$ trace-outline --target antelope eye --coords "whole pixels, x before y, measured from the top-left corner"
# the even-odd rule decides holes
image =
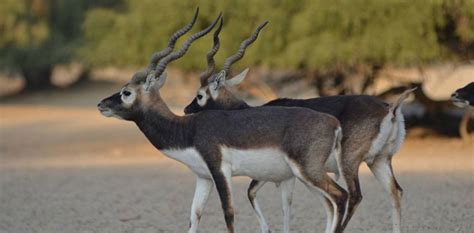
[[[129,96],[131,95],[131,92],[127,91],[123,91],[123,93],[122,94],[128,97]]]
[[[198,93],[197,97],[200,101],[203,97],[203,95],[199,94]]]

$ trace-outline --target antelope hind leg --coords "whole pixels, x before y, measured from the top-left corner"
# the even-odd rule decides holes
[[[260,224],[261,232],[264,233],[269,233],[271,232],[261,210],[258,202],[256,196],[258,191],[266,182],[264,181],[252,180],[248,188],[248,197],[254,211]]]
[[[283,233],[290,233],[291,208],[293,192],[295,184],[295,178],[291,178],[289,179],[281,182],[280,187],[282,198],[283,223]]]
[[[401,201],[403,193],[402,189],[398,183],[394,175],[391,163],[391,159],[382,157],[374,161],[369,167],[376,178],[383,187],[386,192],[390,194],[392,207],[392,215],[393,233],[401,233]]]

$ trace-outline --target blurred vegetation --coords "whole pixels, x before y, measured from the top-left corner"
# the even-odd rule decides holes
[[[95,1],[59,0],[4,0],[0,7],[0,51],[2,55],[0,61],[5,67],[18,69],[24,76],[46,76],[53,65],[76,59],[96,67],[108,66],[133,67],[142,67],[147,64],[152,52],[164,47],[172,33],[190,20],[197,5],[202,9],[194,32],[207,26],[221,10],[224,14],[225,25],[221,33],[221,48],[217,56],[217,64],[221,65],[224,59],[236,51],[241,41],[249,35],[257,25],[266,20],[270,21],[257,42],[249,48],[243,62],[235,66],[264,65],[272,68],[301,69],[322,73],[343,73],[348,70],[369,69],[366,76],[370,79],[377,70],[387,64],[402,65],[416,65],[449,60],[464,60],[474,58],[474,0],[422,0],[418,1],[404,0],[343,0],[339,1],[307,0],[296,1],[292,0],[238,0],[226,1],[126,0],[122,1],[106,0]],[[193,45],[187,55],[175,64],[185,69],[201,69],[205,67],[205,55],[212,43],[212,38],[208,36]]]
[[[107,7],[118,6],[117,1],[104,0],[3,0],[0,6],[0,67],[11,72],[19,72],[25,78],[26,84],[25,89],[30,90],[47,88],[51,86],[51,82],[50,78],[55,65],[69,62],[73,59],[78,59],[77,53],[83,44],[82,23],[88,10],[94,7]]]

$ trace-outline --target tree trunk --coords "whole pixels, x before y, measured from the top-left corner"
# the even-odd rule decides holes
[[[31,69],[23,69],[22,72],[25,82],[24,91],[34,91],[51,88],[53,86],[51,80],[52,71],[52,67],[44,67],[46,68],[38,69],[39,70]]]

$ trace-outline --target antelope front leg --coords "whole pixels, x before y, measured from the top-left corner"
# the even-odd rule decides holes
[[[220,168],[210,168],[210,170],[220,198],[222,207],[224,214],[227,227],[228,233],[234,233],[234,229],[233,225],[234,219],[234,214],[232,194],[232,182],[231,178],[232,178],[231,170],[226,167],[225,165]]]
[[[213,187],[213,183],[212,180],[198,177],[197,176],[196,185],[194,196],[192,204],[190,220],[189,233],[197,233],[198,226],[204,207],[207,202],[210,193]]]
[[[392,167],[390,158],[381,158],[376,160],[373,164],[369,165],[370,168],[373,173],[385,190],[385,191],[389,193],[392,199],[392,213],[393,229],[393,233],[401,233],[401,200],[403,192],[402,188],[399,185],[394,175]]]
[[[285,233],[289,233],[290,231],[291,208],[293,192],[295,184],[295,178],[292,178],[281,182],[280,186],[282,198],[283,219],[283,232]]]
[[[249,186],[248,191],[248,197],[251,204],[254,210],[260,224],[261,232],[264,233],[269,233],[271,232],[261,210],[258,202],[256,198],[257,193],[260,188],[267,182],[263,181],[252,180]]]
[[[327,220],[326,223],[325,233],[331,233],[332,229],[333,229],[334,217],[335,217],[333,207],[331,201],[323,196],[320,197],[322,203],[324,206],[326,213],[327,218],[325,219]]]

